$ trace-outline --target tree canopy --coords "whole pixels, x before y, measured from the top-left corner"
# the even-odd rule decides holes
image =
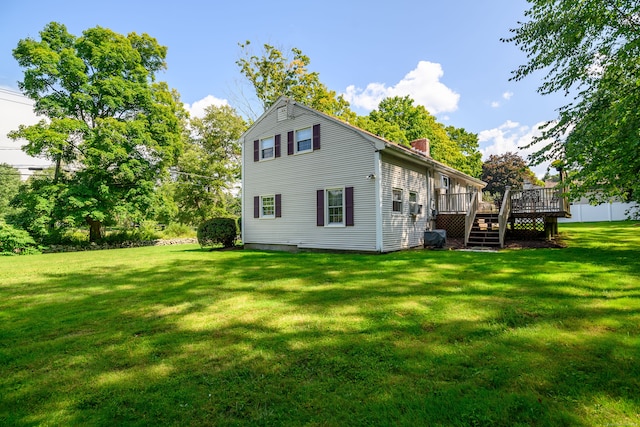
[[[532,7],[525,13],[527,20],[512,30],[512,36],[503,40],[514,44],[527,54],[528,61],[513,72],[513,79],[519,80],[543,69],[547,74],[538,91],[543,94],[558,92],[573,96],[573,102],[561,107],[558,119],[550,123],[535,142],[548,141],[532,157],[534,161],[561,159],[570,173],[574,184],[570,189],[572,197],[587,196],[594,202],[602,202],[613,196],[628,200],[640,201],[640,93],[640,4],[635,0],[528,0]]]
[[[241,168],[239,138],[248,126],[234,109],[228,106],[210,106],[205,109],[205,115],[201,118],[192,118],[190,122],[192,131],[184,153],[179,160],[176,175],[174,198],[178,206],[177,219],[181,222],[195,225],[217,216],[228,216],[230,211],[237,210],[233,206],[235,199],[232,192],[234,185],[240,180]]]
[[[295,48],[290,49],[292,57],[287,57],[280,49],[268,44],[264,44],[261,56],[251,53],[250,46],[250,40],[240,44],[244,56],[236,62],[241,72],[254,88],[258,99],[262,102],[262,106],[265,111],[281,96],[286,96],[324,113],[352,122],[355,118],[355,114],[351,110],[348,102],[334,91],[328,89],[319,79],[319,73],[309,71],[310,58],[302,53],[301,49]]]
[[[383,99],[379,104],[377,109],[372,111],[367,117],[356,121],[357,125],[368,131],[391,141],[408,146],[411,141],[422,138],[428,138],[430,142],[430,154],[434,159],[475,177],[479,176],[482,164],[477,135],[467,132],[463,129],[451,126],[446,128],[421,105],[414,105],[414,101],[409,96],[401,97],[397,96]]]
[[[186,114],[176,92],[169,89],[166,83],[156,81],[156,73],[166,67],[165,60],[167,49],[147,34],[132,33],[124,36],[102,27],[89,28],[79,37],[70,34],[64,25],[52,21],[40,33],[40,40],[22,39],[12,53],[24,70],[24,79],[19,84],[20,89],[35,102],[34,111],[49,118],[31,126],[23,126],[9,135],[14,139],[23,138],[27,140],[25,151],[30,155],[48,158],[57,164],[53,180],[65,198],[64,219],[89,224],[91,241],[101,238],[101,224],[117,217],[139,217],[152,205],[156,181],[166,172],[168,166],[175,163],[182,150]]]
[[[516,153],[508,152],[501,155],[492,155],[483,163],[481,179],[488,183],[484,190],[485,191],[492,194],[504,194],[507,186],[515,188],[523,188],[525,180],[537,185],[544,185],[528,167],[526,161]]]

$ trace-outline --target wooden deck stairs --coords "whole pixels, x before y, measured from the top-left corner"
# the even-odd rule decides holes
[[[470,247],[485,247],[498,248],[500,247],[499,226],[499,214],[496,212],[483,212],[479,211],[476,214],[469,236],[467,246]]]

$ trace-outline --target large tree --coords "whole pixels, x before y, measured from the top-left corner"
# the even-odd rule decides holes
[[[481,156],[478,150],[477,135],[475,137],[475,147],[473,141],[474,134],[467,133],[464,129],[459,129],[452,127],[447,128],[442,124],[421,105],[414,105],[414,101],[409,96],[401,97],[397,96],[383,99],[379,104],[377,109],[372,111],[366,119],[358,119],[357,125],[368,131],[392,141],[408,146],[411,141],[422,138],[429,138],[431,156],[435,159],[475,177],[479,175],[481,164]]]
[[[240,160],[241,148],[238,139],[248,126],[243,118],[238,115],[234,109],[228,106],[210,106],[205,109],[204,117],[191,119],[191,136],[184,153],[179,160],[173,196],[178,208],[177,218],[180,222],[197,225],[206,220],[218,216],[229,216],[234,214],[233,209],[234,199],[233,194],[234,186],[240,179]]]
[[[525,180],[537,185],[544,185],[528,167],[526,161],[516,153],[508,152],[501,155],[492,155],[483,163],[481,179],[488,183],[484,190],[485,191],[492,194],[504,194],[507,186],[517,189],[523,188]]]
[[[291,48],[291,57],[272,45],[264,44],[262,54],[259,56],[251,52],[251,44],[249,40],[239,46],[243,51],[243,57],[236,61],[243,75],[254,88],[256,96],[261,102],[264,110],[268,109],[280,96],[286,96],[324,113],[352,122],[356,116],[351,110],[348,102],[334,91],[328,89],[319,79],[319,73],[309,71],[310,58],[302,53],[299,48]]]
[[[538,91],[543,94],[558,92],[573,96],[574,101],[560,108],[558,119],[550,123],[537,141],[549,141],[534,154],[533,161],[562,159],[572,177],[571,196],[587,196],[594,202],[602,202],[614,196],[627,200],[640,201],[640,47],[640,3],[636,0],[528,0],[532,7],[525,13],[527,20],[512,30],[513,36],[504,40],[515,44],[527,54],[528,62],[515,70],[512,79],[519,80],[543,69],[547,74]]]
[[[79,37],[70,34],[64,25],[52,21],[40,33],[40,40],[22,39],[12,53],[24,71],[24,79],[19,84],[20,89],[35,102],[35,112],[49,119],[32,126],[22,126],[9,137],[27,139],[25,151],[31,155],[49,158],[56,164],[53,180],[56,185],[64,185],[65,203],[65,218],[89,225],[91,242],[100,238],[102,224],[118,217],[141,218],[152,204],[156,182],[177,159],[182,150],[184,111],[176,92],[169,89],[166,83],[156,81],[156,73],[166,68],[165,60],[167,49],[147,34],[131,33],[125,36],[101,27],[89,28]]]

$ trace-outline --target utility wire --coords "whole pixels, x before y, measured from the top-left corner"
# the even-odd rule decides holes
[[[14,103],[30,106],[33,106],[33,104],[19,101],[9,99],[0,97],[0,100],[2,100]]]

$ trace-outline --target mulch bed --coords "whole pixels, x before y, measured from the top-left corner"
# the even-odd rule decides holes
[[[534,240],[506,240],[504,248],[509,249],[523,249],[546,248],[565,248],[567,245],[560,240],[532,239]],[[448,250],[454,250],[465,249],[464,243],[464,239],[460,238],[447,238],[445,246],[443,249]]]

